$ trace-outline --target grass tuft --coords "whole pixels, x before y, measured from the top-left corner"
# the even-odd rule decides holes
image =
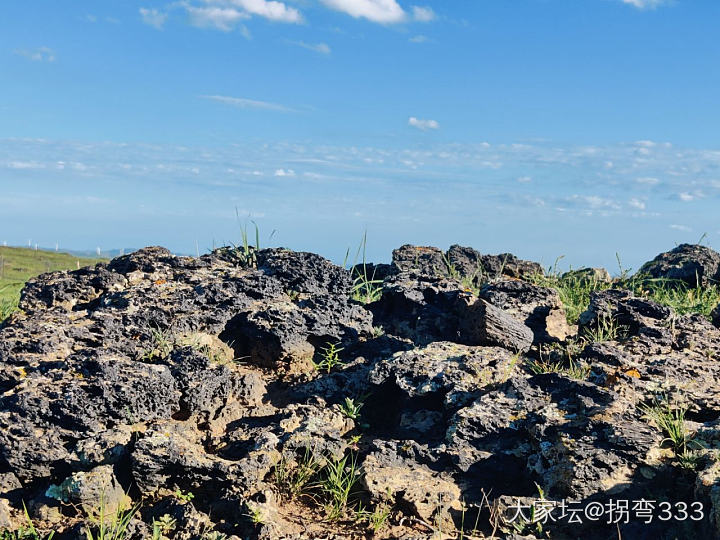
[[[685,415],[688,409],[686,405],[672,405],[665,396],[660,399],[656,398],[652,403],[641,405],[640,409],[644,417],[656,425],[666,437],[662,440],[661,444],[670,443],[679,465],[684,468],[695,470],[698,466],[701,455],[697,450],[703,449],[703,445],[694,439],[686,426]]]
[[[559,271],[558,264],[562,257],[558,257],[553,266],[549,268],[547,274],[538,274],[532,275],[528,279],[532,284],[543,287],[556,289],[565,308],[567,321],[570,324],[577,324],[580,314],[589,306],[591,293],[611,288],[611,283],[592,277],[570,272],[564,274]]]
[[[323,469],[321,478],[316,485],[326,502],[325,507],[329,519],[336,520],[340,518],[348,507],[349,500],[355,486],[361,477],[362,474],[356,463],[356,457],[352,456],[346,456],[339,460],[329,460]]]
[[[375,270],[370,274],[368,270],[366,259],[367,232],[365,232],[355,257],[355,262],[352,267],[353,279],[353,283],[351,289],[351,298],[355,301],[362,304],[368,304],[379,300],[382,295],[382,280],[375,279]],[[345,268],[349,254],[349,248],[343,265]],[[362,263],[360,265],[356,264],[361,254]]]
[[[106,513],[105,503],[102,499],[96,516],[90,520],[95,526],[95,533],[88,527],[85,528],[86,540],[126,540],[129,534],[128,527],[130,522],[139,510],[140,505],[133,506],[132,508],[126,510],[119,508],[113,513]]]
[[[720,286],[716,284],[706,286],[690,287],[683,281],[664,278],[651,278],[640,275],[619,283],[624,287],[632,291],[635,295],[644,297],[671,308],[679,315],[697,313],[709,318],[712,311],[720,302]]]

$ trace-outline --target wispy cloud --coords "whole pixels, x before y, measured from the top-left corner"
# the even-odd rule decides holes
[[[299,24],[303,22],[303,17],[299,10],[276,0],[203,0],[203,4],[192,4],[186,1],[179,4],[184,7],[188,14],[192,25],[204,28],[213,28],[227,32],[232,31],[240,21],[257,16],[265,18],[274,22]]]
[[[672,229],[684,232],[692,232],[692,228],[685,225],[677,224],[671,224],[669,227]]]
[[[239,21],[251,18],[249,14],[239,11],[235,8],[205,7],[196,7],[187,5],[186,8],[192,25],[201,28],[214,28],[226,32],[233,31]]]
[[[168,14],[159,10],[155,8],[146,8],[142,7],[138,9],[143,22],[148,25],[152,26],[159,30],[163,28],[168,16]]]
[[[414,117],[410,117],[408,121],[408,125],[424,131],[431,130],[436,130],[440,128],[439,124],[436,120],[426,119],[421,119]]]
[[[304,20],[301,14],[296,8],[288,7],[285,3],[274,0],[227,0],[229,4],[235,5],[250,14],[260,16],[276,22],[291,23],[300,23]],[[216,3],[219,0],[209,0]]]
[[[322,54],[327,55],[331,54],[331,48],[325,43],[317,43],[315,44],[311,43],[307,43],[303,41],[289,41],[290,44],[313,51]]]
[[[417,35],[410,38],[409,37],[409,42],[414,43],[424,43],[429,41],[428,37],[424,35]]]
[[[34,169],[41,169],[46,168],[44,164],[33,161],[12,161],[7,163],[7,167],[11,169],[19,170]]]
[[[670,4],[669,0],[620,0],[624,3],[632,6],[638,9],[653,9],[665,4]]]
[[[422,22],[430,22],[435,20],[436,16],[435,12],[430,7],[416,6],[412,6],[412,16],[415,21]]]
[[[33,61],[44,62],[53,62],[56,60],[56,56],[53,50],[45,46],[34,48],[35,49],[15,49],[14,54],[27,58]]]
[[[637,198],[631,198],[628,202],[629,206],[633,208],[635,208],[639,210],[645,210],[646,206],[645,202]]]
[[[294,110],[281,104],[244,98],[216,95],[205,95],[200,97],[202,98],[244,109],[258,109],[282,112],[294,112]]]
[[[324,4],[332,9],[345,13],[355,18],[365,18],[373,22],[388,24],[399,23],[406,20],[407,14],[395,0],[321,0]]]

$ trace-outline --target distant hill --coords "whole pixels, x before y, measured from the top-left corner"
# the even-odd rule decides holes
[[[137,248],[118,248],[120,249],[100,250],[99,255],[97,250],[65,250],[68,254],[79,257],[94,258],[98,258],[98,257],[110,259],[131,253],[137,250]]]
[[[0,322],[17,306],[20,291],[27,280],[40,274],[53,271],[74,269],[86,266],[90,266],[109,259],[102,257],[88,257],[75,253],[66,253],[17,247],[8,247],[0,246]]]

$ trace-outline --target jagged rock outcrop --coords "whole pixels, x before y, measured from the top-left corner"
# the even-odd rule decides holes
[[[404,246],[394,252],[392,265],[366,264],[348,271],[314,254],[281,249],[223,248],[200,258],[176,257],[163,248],[148,248],[92,268],[39,276],[24,288],[19,311],[0,325],[0,531],[24,526],[23,502],[40,530],[57,530],[55,540],[83,539],[95,526],[91,517],[101,502],[110,510],[141,504],[128,525],[128,539],[147,540],[157,522],[175,523],[162,534],[171,539],[418,538],[477,533],[504,538],[541,538],[537,524],[508,521],[513,505],[544,499],[604,504],[613,499],[702,502],[706,517],[700,520],[645,523],[636,516],[625,523],[549,521],[541,528],[555,538],[608,539],[664,536],[711,538],[720,534],[720,471],[714,451],[720,447],[720,314],[679,315],[670,308],[606,281],[592,295],[577,327],[569,327],[558,292],[522,280],[542,271],[539,265],[510,256],[488,256],[466,247],[437,248]],[[713,255],[704,248],[682,246],[657,258],[647,272],[684,280],[701,267],[704,285],[713,283]],[[366,305],[352,287],[368,273],[375,291]],[[657,414],[675,423],[677,438],[670,443]],[[576,280],[605,281],[603,274],[580,270]]]
[[[405,245],[393,251],[392,258],[392,265],[397,273],[405,273],[410,272],[430,276],[453,277],[466,277],[479,284],[490,279],[498,279],[504,277],[521,278],[543,273],[543,269],[538,263],[522,260],[509,253],[497,255],[484,255],[472,248],[456,245],[452,245],[446,253],[435,247]]]
[[[716,284],[720,283],[720,254],[709,247],[699,245],[681,244],[669,252],[661,253],[654,259],[646,263],[639,269],[638,275],[646,275],[655,278],[663,278],[682,281],[689,287],[706,286],[712,283]]]

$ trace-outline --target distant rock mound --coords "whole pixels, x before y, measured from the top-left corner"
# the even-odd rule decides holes
[[[641,267],[638,273],[655,278],[663,278],[681,281],[690,287],[705,286],[712,284],[720,284],[720,254],[708,247],[699,245],[681,244],[672,250],[661,254]]]

